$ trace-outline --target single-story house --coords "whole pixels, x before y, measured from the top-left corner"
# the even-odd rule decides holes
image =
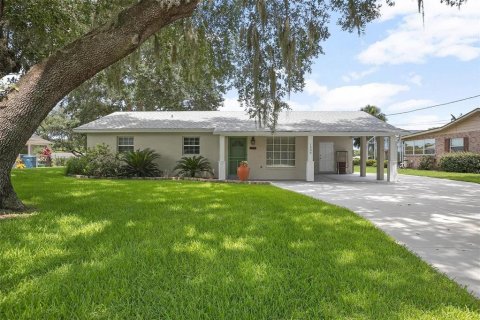
[[[184,156],[201,155],[210,160],[215,172],[215,177],[221,180],[235,177],[239,162],[246,160],[249,164],[251,180],[299,180],[314,181],[315,175],[335,172],[352,173],[353,138],[360,137],[362,142],[361,177],[366,175],[365,163],[367,158],[366,137],[375,136],[383,142],[386,136],[397,145],[396,137],[403,131],[361,111],[346,112],[326,111],[303,112],[289,111],[280,114],[275,132],[262,126],[243,112],[209,111],[158,111],[156,112],[117,112],[76,128],[75,132],[86,134],[88,148],[101,144],[106,144],[114,151],[120,152],[150,148],[160,154],[159,165],[162,170],[171,172],[180,158]],[[388,181],[396,180],[397,165],[396,148],[390,148],[395,151],[388,169]],[[376,178],[384,181],[384,171],[380,169]]]
[[[423,156],[433,156],[437,163],[444,154],[452,152],[471,152],[480,153],[480,108],[476,108],[470,112],[447,124],[441,127],[413,133],[402,137],[403,155],[404,162],[410,167],[417,168]]]
[[[28,155],[33,155],[34,153],[33,148],[37,146],[38,147],[49,147],[54,144],[53,143],[40,137],[40,136],[34,134],[27,142],[26,145],[26,151]]]

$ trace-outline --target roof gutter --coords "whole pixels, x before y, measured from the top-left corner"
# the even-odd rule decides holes
[[[196,129],[173,129],[151,128],[145,128],[129,129],[125,128],[115,129],[83,129],[80,127],[73,129],[73,132],[78,133],[87,133],[85,134],[94,133],[163,133],[161,132],[167,133],[171,132],[175,133],[182,132],[202,132],[213,133],[215,129],[206,129],[202,128]]]

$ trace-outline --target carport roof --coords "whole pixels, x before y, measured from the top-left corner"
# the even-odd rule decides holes
[[[40,137],[40,136],[34,134],[27,142],[27,146],[28,144],[33,145],[49,145],[53,144],[53,143]]]
[[[215,134],[272,134],[269,128],[260,127],[257,121],[244,112],[208,111],[155,111],[153,112],[116,112],[104,117],[76,128],[75,131],[81,133],[126,132],[211,132]],[[346,135],[374,134],[375,133],[389,135],[398,134],[403,131],[362,111],[287,111],[280,114],[278,120],[278,124],[275,131],[279,133],[308,133]]]

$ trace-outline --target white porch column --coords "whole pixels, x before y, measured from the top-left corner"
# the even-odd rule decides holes
[[[396,182],[398,173],[397,170],[397,151],[398,147],[397,144],[397,140],[395,136],[390,136],[389,139],[389,158],[388,162],[387,181],[390,182]]]
[[[366,177],[366,171],[367,151],[367,145],[366,136],[362,136],[361,138],[360,136],[360,176],[362,177]]]
[[[221,135],[219,137],[219,155],[218,174],[218,179],[221,180],[226,180],[226,171],[225,152],[225,136]]]
[[[310,182],[314,181],[314,170],[313,151],[313,136],[308,136],[307,147],[307,154],[306,173],[306,181]]]
[[[31,150],[32,152],[31,148],[31,144],[29,144],[27,145],[28,151],[28,155],[31,155]]]
[[[385,140],[384,137],[376,137],[376,143],[377,147],[376,149],[377,169],[377,180],[384,180],[384,170],[385,152],[384,148],[385,144]]]

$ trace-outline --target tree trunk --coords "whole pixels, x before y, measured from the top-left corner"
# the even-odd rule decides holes
[[[18,211],[24,210],[25,206],[23,204],[18,198],[15,192],[11,183],[10,177],[10,173],[11,167],[4,167],[6,163],[1,163],[0,166],[0,214],[2,209],[6,209]]]
[[[120,13],[111,23],[95,29],[52,55],[43,61],[33,66],[21,79],[17,84],[16,89],[8,94],[6,98],[0,102],[0,209],[23,210],[24,206],[18,198],[13,189],[10,179],[10,174],[16,158],[23,147],[42,121],[59,101],[75,88],[102,70],[128,55],[139,47],[145,40],[165,26],[179,19],[190,16],[193,12],[199,0],[143,0]]]

